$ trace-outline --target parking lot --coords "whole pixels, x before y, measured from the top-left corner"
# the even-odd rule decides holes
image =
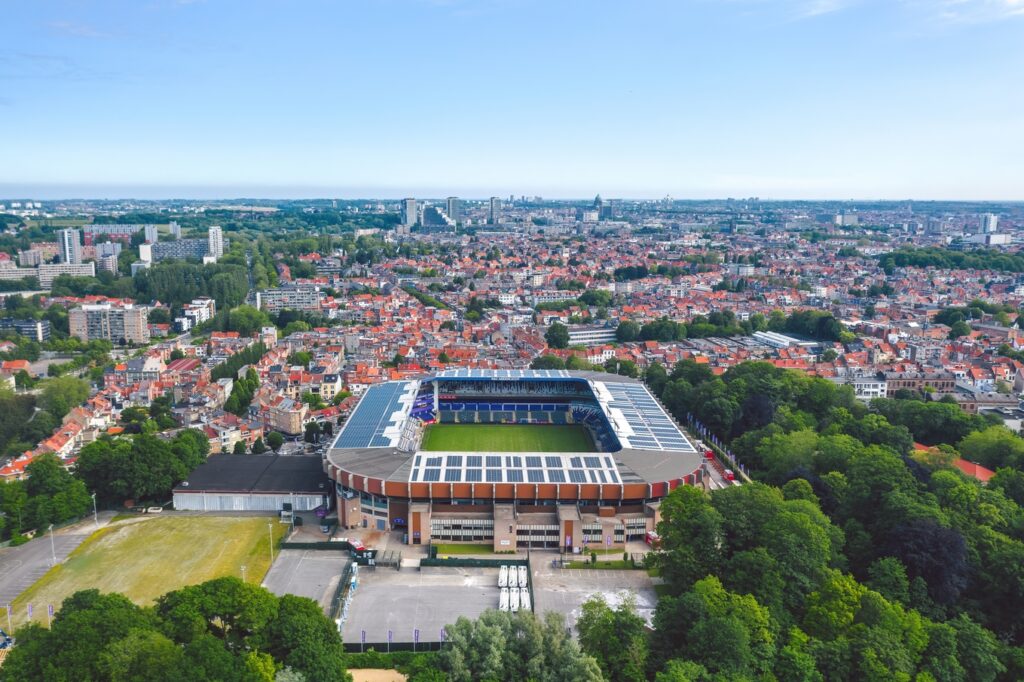
[[[581,611],[582,604],[595,595],[600,595],[614,608],[630,595],[635,599],[638,613],[650,623],[657,603],[657,597],[651,578],[643,570],[552,569],[550,561],[542,561],[536,556],[532,565],[535,607],[538,614],[548,611],[560,612],[565,616],[567,625],[574,628]]]
[[[339,551],[293,550],[281,550],[262,584],[275,595],[291,594],[310,598],[319,603],[324,612],[328,613],[331,600],[337,587],[341,574],[349,560],[347,553]]]
[[[392,569],[373,569],[359,569],[357,586],[342,633],[344,642],[358,643],[364,630],[366,643],[386,643],[388,630],[393,631],[393,642],[412,642],[414,629],[420,629],[420,642],[439,642],[441,629],[461,616],[475,618],[488,609],[498,608],[498,568],[428,568],[397,571]]]

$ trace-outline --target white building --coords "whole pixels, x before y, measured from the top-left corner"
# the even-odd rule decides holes
[[[210,226],[208,233],[208,255],[215,259],[222,257],[224,253],[224,245],[222,229],[220,226]]]

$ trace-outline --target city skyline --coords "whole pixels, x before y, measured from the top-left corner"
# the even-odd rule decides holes
[[[555,197],[615,196],[641,199],[755,196],[766,198],[1023,200],[1024,92],[1010,86],[1024,69],[1024,8],[1018,0],[907,0],[903,2],[813,0],[653,3],[628,8],[609,3],[589,4],[443,0],[411,2],[269,4],[181,0],[93,5],[70,2],[11,7],[0,54],[0,139],[11,162],[0,172],[0,196],[31,198],[271,198],[536,195]]]

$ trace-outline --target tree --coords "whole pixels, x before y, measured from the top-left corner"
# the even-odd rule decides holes
[[[706,493],[701,489],[691,486],[680,486],[669,494],[662,502],[662,520],[657,529],[662,539],[663,556],[659,559],[663,575],[670,589],[677,594],[688,590],[697,580],[714,573],[720,564],[725,520],[719,511],[712,506]]]
[[[640,326],[635,322],[629,320],[621,321],[616,330],[616,340],[623,343],[628,342],[635,341],[638,337],[640,333]]]
[[[245,441],[240,440],[235,443],[232,450],[232,454],[239,455],[246,455],[246,445]]]
[[[971,327],[965,322],[961,320],[952,324],[948,336],[949,339],[954,340],[971,334]]]
[[[276,453],[281,448],[284,442],[284,438],[282,434],[276,431],[272,431],[267,436],[266,443]]]
[[[74,407],[84,402],[89,396],[89,386],[86,381],[70,376],[56,377],[43,382],[39,402],[41,407],[51,413],[59,419],[63,417]]]
[[[749,595],[740,595],[726,591],[717,577],[709,576],[694,584],[693,589],[678,597],[664,597],[659,602],[655,617],[655,630],[652,640],[652,648],[657,660],[664,661],[680,658],[695,662],[705,667],[709,672],[721,674],[724,679],[748,679],[770,672],[773,664],[777,643],[776,627],[768,611]]]
[[[319,438],[320,432],[319,426],[314,420],[305,424],[304,436],[304,440],[309,443],[316,443]]]
[[[550,348],[561,349],[567,348],[569,344],[569,332],[567,327],[561,323],[555,322],[548,329],[545,334],[545,341]]]
[[[581,614],[576,624],[582,649],[597,660],[606,679],[612,682],[630,682],[644,677],[648,652],[644,619],[637,615],[633,598],[627,598],[614,611],[600,596],[583,603]]]
[[[446,627],[446,646],[438,653],[437,666],[454,682],[474,682],[478,680],[508,681],[533,680],[540,682],[598,682],[603,679],[599,665],[593,658],[583,653],[578,645],[570,638],[561,614],[550,612],[541,620],[527,610],[516,613],[486,611],[474,622],[462,616],[453,624]]]
[[[253,443],[251,449],[251,453],[255,455],[259,455],[264,453],[267,449],[262,438],[258,437]]]
[[[140,608],[120,594],[101,594],[96,590],[79,591],[64,601],[49,630],[33,624],[18,631],[19,642],[3,665],[4,680],[92,680],[174,682],[181,680],[214,680],[226,682],[272,682],[279,667],[289,672],[280,679],[350,682],[337,629],[312,600],[288,595],[279,598],[259,586],[243,583],[235,578],[221,578],[166,594],[158,599],[155,608]]]
[[[541,355],[533,360],[530,366],[533,369],[564,369],[566,363],[556,356],[548,355]]]
[[[957,449],[965,458],[989,468],[996,469],[1004,467],[1024,468],[1024,440],[1005,427],[1001,426],[992,426],[984,430],[971,433],[963,438],[957,445]]]

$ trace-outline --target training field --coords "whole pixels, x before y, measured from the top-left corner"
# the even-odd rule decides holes
[[[579,425],[450,424],[433,424],[426,429],[420,449],[427,451],[517,452],[595,452],[596,448],[586,428]]]
[[[241,576],[241,566],[246,565],[246,580],[259,584],[270,565],[268,522],[272,522],[275,543],[283,536],[288,527],[269,517],[168,516],[117,522],[99,530],[83,542],[63,563],[52,569],[14,601],[13,615],[16,622],[24,622],[28,603],[34,606],[34,620],[45,624],[47,604],[58,610],[63,599],[79,590],[95,588],[103,592],[121,592],[140,605],[150,604],[163,593],[225,575]],[[34,542],[46,542],[45,537]]]

